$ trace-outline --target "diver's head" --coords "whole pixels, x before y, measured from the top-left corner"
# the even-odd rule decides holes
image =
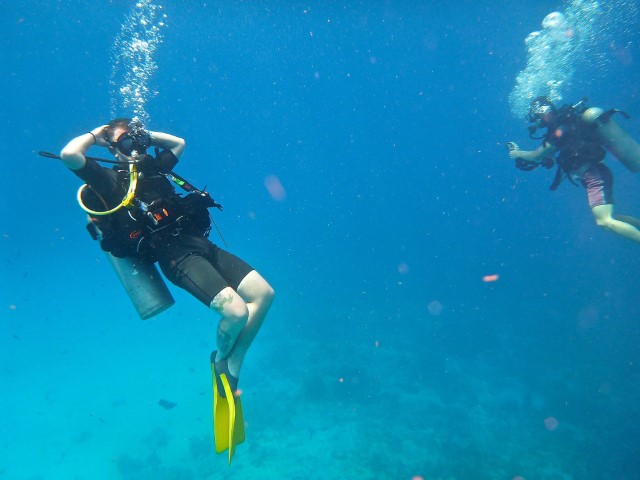
[[[107,126],[106,132],[107,134],[107,140],[114,153],[120,153],[128,157],[140,155],[145,153],[150,144],[150,136],[140,121],[136,119],[123,117],[112,120]]]
[[[536,98],[532,101],[526,118],[528,122],[543,127],[551,125],[556,111],[556,108],[552,101],[547,96],[541,96]]]

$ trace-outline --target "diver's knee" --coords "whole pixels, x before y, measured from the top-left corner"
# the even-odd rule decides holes
[[[220,321],[220,326],[223,331],[238,331],[243,329],[248,322],[249,312],[243,301],[244,308],[240,308],[226,309],[221,313],[222,317]]]
[[[271,285],[265,282],[261,289],[259,297],[261,303],[267,307],[270,307],[275,297],[275,292]]]
[[[269,308],[273,301],[275,296],[274,290],[271,286],[257,271],[253,270],[241,281],[238,287],[238,291],[247,302]]]
[[[605,217],[601,218],[596,218],[596,225],[604,229],[611,230],[613,225],[613,219],[610,217]]]
[[[210,309],[211,309],[219,313],[226,319],[233,323],[246,323],[249,313],[248,307],[238,293],[229,288],[222,291],[214,297],[210,304]]]

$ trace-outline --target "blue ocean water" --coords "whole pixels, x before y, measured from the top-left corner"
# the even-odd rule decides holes
[[[639,48],[635,1],[306,2],[124,1],[5,3],[1,6],[3,100],[5,199],[2,204],[2,266],[0,358],[0,479],[390,479],[627,480],[640,478],[640,309],[639,246],[596,228],[582,189],[565,182],[557,192],[548,191],[553,171],[517,171],[505,153],[507,140],[534,149],[510,96],[531,58],[523,41],[554,10],[583,12],[568,19],[595,25],[600,33],[563,57],[562,98],[569,103],[587,95],[590,104],[627,110],[632,119],[619,121],[630,134],[640,139]],[[88,237],[74,193],[81,183],[56,161],[37,156],[39,149],[56,153],[73,137],[128,112],[121,104],[120,73],[114,74],[114,44],[132,13],[154,5],[161,23],[143,107],[149,128],[185,137],[188,146],[176,170],[199,186],[205,185],[225,209],[213,215],[232,251],[251,263],[274,285],[278,297],[245,363],[241,381],[247,438],[230,465],[212,449],[210,352],[215,346],[216,318],[196,300],[171,286],[178,305],[150,321],[140,321],[97,245]],[[617,212],[640,216],[640,181],[610,156],[606,160],[614,173]],[[600,15],[584,13],[596,3]],[[167,410],[159,400],[177,404]]]

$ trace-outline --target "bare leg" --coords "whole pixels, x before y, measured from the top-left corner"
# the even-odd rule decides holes
[[[217,357],[218,360],[227,358],[232,350],[238,338],[248,321],[249,315],[249,311],[247,306],[239,294],[230,287],[226,287],[215,296],[210,305],[210,308],[221,314],[221,318],[218,326],[217,335],[217,346],[218,350]]]
[[[273,301],[274,292],[271,286],[254,269],[240,283],[236,292],[230,286],[224,289],[211,301],[211,308],[220,313],[222,317],[218,325],[216,362],[223,362],[230,374],[234,377],[238,377],[243,360],[250,345],[256,336]],[[225,368],[220,363],[220,369]]]
[[[597,225],[607,229],[617,234],[634,241],[640,243],[640,231],[630,223],[613,218],[613,205],[609,204],[592,207],[592,212],[595,218]],[[623,219],[626,217],[621,217],[619,218]]]
[[[634,226],[634,227],[639,228],[640,228],[640,219],[638,219],[632,216],[624,215],[615,215],[616,219]]]
[[[232,375],[236,376],[238,375],[243,361],[249,347],[255,338],[259,330],[274,299],[274,290],[259,273],[254,270],[248,274],[240,283],[238,287],[238,292],[245,302],[248,310],[248,320],[239,335],[234,345],[228,358],[229,369]]]

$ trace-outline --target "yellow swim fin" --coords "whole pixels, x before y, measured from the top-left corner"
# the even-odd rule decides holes
[[[235,396],[232,391],[226,374],[216,372],[215,365],[215,351],[211,356],[211,363],[213,387],[213,422],[216,453],[221,453],[228,449],[228,460],[229,465],[235,452],[235,446],[245,441],[244,424],[241,401],[240,396]],[[220,391],[216,377],[219,377],[223,392]]]

